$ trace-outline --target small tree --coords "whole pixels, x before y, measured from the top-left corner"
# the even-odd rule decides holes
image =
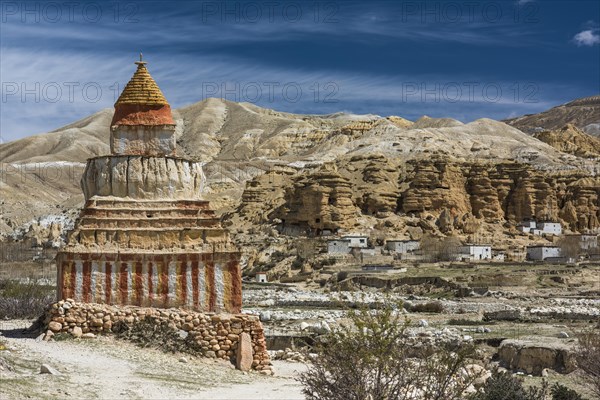
[[[371,311],[364,307],[348,311],[349,324],[343,325],[326,335],[322,343],[316,346],[317,356],[308,370],[299,377],[300,382],[304,384],[303,392],[308,400],[367,400],[412,399],[445,400],[464,399],[468,387],[481,374],[465,368],[468,358],[473,355],[474,349],[471,345],[452,348],[444,346],[418,346],[411,342],[405,333],[409,322],[398,311],[402,305],[394,307],[387,303],[381,310]]]
[[[579,344],[577,350],[577,363],[579,367],[583,372],[584,376],[590,387],[590,390],[600,399],[600,326],[597,326],[596,328],[578,335]]]

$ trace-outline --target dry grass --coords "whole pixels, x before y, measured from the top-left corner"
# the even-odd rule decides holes
[[[14,280],[4,279],[0,281],[0,318],[19,319],[29,319],[39,317],[43,312],[46,306],[55,300],[56,295],[54,286],[42,284],[36,281],[31,281],[24,283]]]

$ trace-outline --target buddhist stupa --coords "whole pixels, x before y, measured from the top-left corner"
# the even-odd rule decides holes
[[[115,110],[110,129],[111,154],[88,159],[81,182],[86,201],[65,246],[58,252],[57,259],[59,300],[69,298],[84,302],[161,307],[183,307],[200,311],[237,313],[241,308],[241,291],[240,254],[206,200],[201,200],[204,177],[201,163],[176,157],[175,122],[168,102],[152,77],[140,55],[136,70],[115,104]]]

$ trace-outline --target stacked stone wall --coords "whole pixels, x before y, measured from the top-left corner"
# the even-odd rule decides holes
[[[218,358],[228,360],[235,364],[239,364],[238,356],[240,352],[238,348],[242,336],[246,334],[250,336],[251,349],[244,349],[243,356],[252,356],[251,369],[271,374],[272,366],[267,350],[263,327],[257,315],[244,314],[226,314],[200,313],[189,310],[172,308],[168,309],[163,309],[129,306],[119,306],[91,303],[79,303],[70,298],[53,304],[49,306],[44,316],[44,326],[54,334],[61,333],[66,333],[74,335],[92,333],[96,335],[113,334],[118,329],[119,325],[125,324],[130,327],[149,318],[160,324],[166,323],[172,328],[186,332],[198,345],[203,355],[209,358]]]

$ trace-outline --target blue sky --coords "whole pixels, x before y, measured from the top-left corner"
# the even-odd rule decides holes
[[[290,112],[325,114],[340,111],[362,114],[398,115],[412,120],[424,115],[455,118],[465,122],[484,117],[499,119],[541,111],[570,100],[600,93],[600,2],[521,0],[491,1],[412,1],[362,2],[340,1],[309,2],[257,1],[180,1],[174,2],[140,1],[81,1],[73,2],[2,2],[0,26],[0,75],[1,87],[0,133],[4,142],[57,128],[112,105],[134,71],[139,51],[143,51],[149,70],[174,108],[214,96],[236,101],[248,101],[264,107]]]

